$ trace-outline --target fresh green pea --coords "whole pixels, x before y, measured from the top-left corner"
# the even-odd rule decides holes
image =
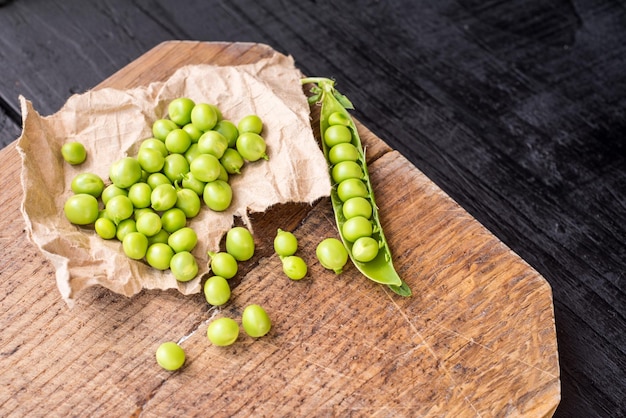
[[[294,234],[288,231],[284,231],[279,228],[273,242],[274,249],[277,254],[282,257],[286,257],[295,254],[298,248],[298,241]]]
[[[239,333],[239,326],[236,321],[231,318],[223,317],[214,320],[210,323],[207,329],[207,337],[212,344],[216,346],[228,346],[233,344],[237,340]]]
[[[110,239],[115,238],[116,234],[116,226],[109,218],[99,217],[95,222],[94,228],[96,232],[101,238],[106,239]]]
[[[192,218],[198,215],[200,211],[201,207],[201,202],[200,198],[197,193],[193,190],[185,188],[181,188],[177,190],[177,198],[176,202],[175,207],[181,209],[185,214],[186,218]]]
[[[346,220],[343,224],[342,229],[342,236],[347,240],[351,242],[355,242],[358,238],[371,236],[373,232],[372,222],[368,219],[364,217],[360,216],[356,216]]]
[[[254,255],[255,247],[255,243],[252,235],[247,228],[237,226],[239,227],[234,227],[229,230],[226,235],[225,244],[227,253],[231,254],[237,261],[247,261]]]
[[[76,175],[73,179],[71,183],[71,189],[75,194],[79,194],[83,193],[92,195],[96,198],[100,197],[105,187],[104,183],[100,176],[96,175],[96,174],[84,172]]]
[[[231,291],[229,283],[226,279],[220,276],[212,276],[207,279],[203,287],[203,292],[205,296],[206,301],[211,305],[216,306],[221,306],[225,304],[230,299],[231,295]]]
[[[206,183],[214,181],[220,176],[220,162],[218,158],[210,154],[201,154],[194,159],[190,165],[190,173],[197,179]]]
[[[228,146],[231,148],[235,147],[236,141],[239,135],[239,132],[235,124],[230,121],[226,120],[221,120],[215,125],[214,130],[222,134],[226,138],[228,142]]]
[[[182,182],[182,186],[187,189],[193,190],[198,196],[202,196],[203,194],[206,183],[198,179],[190,172],[184,176]]]
[[[198,265],[194,256],[190,252],[182,251],[184,252],[179,252],[173,255],[170,261],[170,270],[176,279],[181,282],[186,282],[195,278],[198,272]]]
[[[342,207],[342,213],[347,220],[356,216],[360,216],[364,217],[368,219],[371,218],[373,211],[372,205],[370,204],[368,200],[362,197],[353,197],[345,201]]]
[[[118,195],[123,195],[127,196],[129,192],[125,189],[120,188],[114,185],[115,184],[111,184],[107,186],[106,186],[102,193],[100,197],[104,205],[106,205],[110,199],[111,198]]]
[[[344,113],[339,111],[337,111],[333,113],[328,117],[328,121],[329,125],[343,125],[348,127],[351,125],[351,121],[349,117]]]
[[[119,241],[123,242],[126,235],[133,232],[138,232],[136,228],[136,221],[131,218],[121,221],[117,226],[116,237]]]
[[[136,231],[141,233],[147,237],[153,236],[160,232],[162,228],[162,224],[160,216],[154,212],[146,211],[148,212],[141,213],[138,217],[136,214],[135,223]]]
[[[174,207],[163,212],[161,216],[162,228],[170,234],[184,227],[187,221],[185,213],[179,208]]]
[[[195,106],[195,102],[189,98],[182,97],[172,100],[168,105],[168,113],[169,119],[175,123],[179,126],[183,126],[191,122],[191,115],[192,111]]]
[[[342,242],[335,238],[326,238],[320,242],[316,248],[316,255],[320,263],[324,268],[332,270],[337,274],[341,274],[349,256],[347,251]]]
[[[236,149],[232,148],[227,148],[223,155],[220,159],[220,162],[225,169],[229,174],[240,174],[241,170],[245,163],[243,158]]]
[[[168,245],[177,253],[185,251],[190,252],[194,249],[196,245],[198,240],[196,232],[192,228],[188,227],[183,227],[171,233],[168,239]]]
[[[205,103],[199,103],[194,106],[191,112],[190,116],[192,125],[201,131],[208,131],[214,127],[218,120],[218,115],[215,107],[209,104]]]
[[[151,204],[151,197],[152,189],[149,184],[143,182],[139,182],[132,185],[128,190],[128,197],[131,201],[135,209],[136,208],[148,208]]]
[[[173,153],[175,154],[170,154],[165,158],[164,165],[162,171],[167,177],[171,183],[182,180],[186,174],[190,171],[190,165],[189,163],[183,154]]]
[[[350,199],[356,197],[366,197],[370,194],[365,182],[359,179],[351,178],[344,180],[338,184],[337,189],[337,194],[341,201],[345,202]]]
[[[61,152],[63,159],[67,162],[72,165],[76,165],[81,164],[86,160],[87,154],[86,150],[83,144],[78,142],[69,142],[64,144],[61,148]]]
[[[178,128],[177,124],[171,120],[167,119],[159,119],[154,122],[152,127],[152,131],[154,138],[164,142],[166,138],[168,133],[172,130]]]
[[[199,139],[203,132],[191,123],[189,123],[182,127],[182,128],[189,136],[192,142],[192,144],[197,143]]]
[[[109,177],[116,186],[120,188],[128,188],[141,179],[142,175],[142,167],[136,159],[131,157],[125,157],[118,160],[111,165],[109,172]]]
[[[228,140],[220,133],[216,131],[211,130],[206,132],[199,138],[198,143],[198,148],[201,153],[205,154],[209,154],[217,158],[217,159],[221,158],[228,147]]]
[[[165,270],[169,269],[172,257],[174,256],[174,252],[170,246],[165,243],[158,242],[156,243],[152,243],[151,244],[149,240],[149,246],[147,250],[145,258],[150,266],[159,270]]]
[[[257,304],[250,304],[245,307],[242,316],[242,325],[245,331],[250,337],[257,338],[262,337],[268,334],[272,325],[269,316],[263,307]]]
[[[232,189],[228,183],[222,180],[216,180],[211,182],[206,183],[203,193],[203,199],[207,206],[212,210],[218,212],[226,210],[230,205],[232,201]]]
[[[113,221],[115,224],[119,224],[122,221],[131,217],[134,212],[134,208],[132,202],[128,196],[124,195],[118,195],[109,199],[105,207],[108,215]]]
[[[187,132],[182,129],[178,128],[169,132],[165,140],[165,145],[169,153],[175,153],[184,154],[187,150],[191,144],[191,138]]]
[[[249,132],[257,134],[261,133],[263,129],[263,123],[261,119],[258,115],[252,114],[244,117],[240,120],[237,126],[239,133],[244,133]]]
[[[154,188],[151,192],[150,198],[151,206],[154,210],[159,211],[166,211],[174,207],[176,203],[177,199],[177,192],[174,186],[170,184],[160,184]]]
[[[353,144],[349,143],[340,143],[329,149],[328,158],[331,164],[336,164],[343,161],[358,161],[360,157],[359,151]]]
[[[161,172],[156,172],[158,173],[154,173],[150,174],[146,180],[146,183],[153,189],[162,184],[172,184],[172,182],[166,175]]]
[[[149,243],[149,245],[152,245],[158,243],[166,244],[167,245],[170,233],[163,229],[161,229],[158,233],[152,236],[148,237]]]
[[[364,236],[355,240],[352,249],[352,254],[355,260],[359,262],[366,263],[372,261],[378,255],[379,249],[379,243],[373,238],[369,236]]]
[[[139,151],[146,149],[150,149],[159,152],[162,156],[164,158],[169,154],[163,140],[160,140],[156,138],[149,138],[144,140],[143,140],[140,146]],[[165,135],[164,139],[167,136]],[[172,121],[167,121],[170,122]]]
[[[174,371],[180,369],[183,365],[186,358],[184,350],[179,345],[174,342],[165,342],[158,347],[155,355],[157,363],[164,369],[170,371]]]
[[[235,276],[238,270],[238,266],[237,261],[232,255],[226,252],[207,252],[211,259],[210,262],[210,267],[213,274],[219,276],[229,279]]]
[[[137,160],[143,170],[149,173],[154,173],[158,172],[163,168],[165,160],[165,156],[163,156],[159,150],[152,148],[145,147],[147,148],[140,148],[137,155]]]
[[[347,179],[363,179],[363,171],[360,165],[354,161],[343,161],[333,166],[331,172],[331,176],[335,183],[340,183]]]
[[[343,125],[330,125],[324,133],[324,141],[328,147],[332,147],[335,145],[343,143],[350,143],[352,139],[352,134],[349,128]]]
[[[76,194],[69,197],[64,204],[64,212],[66,217],[72,224],[79,225],[85,225],[94,223],[99,218],[99,210],[97,198],[89,194],[84,193],[82,194]]]
[[[308,269],[306,262],[300,257],[295,255],[290,255],[292,256],[283,257],[281,261],[283,270],[286,276],[293,280],[300,280],[306,276]]]
[[[148,240],[146,236],[139,232],[129,232],[124,238],[122,242],[124,252],[128,257],[132,259],[139,260],[143,258],[146,254],[148,247]]]
[[[191,164],[195,158],[202,154],[199,148],[197,143],[192,143],[185,153],[184,152],[184,156],[190,165],[191,167]]]
[[[260,135],[253,132],[245,132],[240,134],[236,142],[236,148],[240,155],[246,160],[252,162],[256,161],[262,158],[267,160],[269,158],[266,152],[266,144],[264,139]]]

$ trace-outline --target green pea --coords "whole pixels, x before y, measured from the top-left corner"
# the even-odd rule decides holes
[[[228,146],[232,148],[235,147],[236,141],[239,135],[239,132],[235,124],[230,121],[226,120],[221,120],[215,125],[214,130],[222,134],[226,138],[228,142]]]
[[[86,150],[83,144],[78,142],[69,142],[64,144],[61,148],[61,152],[63,159],[67,162],[72,165],[76,165],[81,164],[86,160],[87,154]]]
[[[135,209],[136,208],[146,208],[150,206],[151,202],[151,197],[152,189],[149,184],[143,182],[139,182],[132,185],[128,191],[128,197],[131,201]]]
[[[252,304],[245,307],[242,316],[242,325],[245,331],[250,337],[257,338],[267,335],[271,328],[271,321],[266,311],[259,304]]]
[[[174,254],[170,261],[170,269],[172,273],[177,280],[181,282],[186,282],[191,280],[195,278],[198,272],[198,265],[196,260],[194,256],[188,252],[185,251]]]
[[[233,344],[237,340],[239,333],[239,326],[235,320],[226,317],[222,317],[214,320],[210,323],[207,329],[207,337],[212,344],[216,346],[228,346]]]
[[[142,259],[146,254],[148,247],[148,240],[146,236],[139,232],[130,232],[124,237],[123,241],[123,248],[124,252],[129,258],[137,260]]]
[[[205,103],[200,103],[195,105],[191,111],[190,116],[191,122],[194,127],[201,131],[207,131],[213,128],[217,122],[218,119],[218,115],[215,107],[209,104]]]
[[[142,168],[138,161],[134,158],[128,157],[124,157],[112,164],[109,171],[109,177],[113,183],[120,188],[128,188],[141,179],[142,175]]]
[[[348,253],[342,242],[335,238],[326,238],[320,242],[316,248],[316,255],[320,263],[324,268],[332,270],[337,274],[341,274],[348,259]]]
[[[183,97],[172,100],[168,105],[168,115],[170,119],[179,126],[183,126],[191,122],[191,115],[192,111],[195,106],[195,102],[189,98]]]
[[[92,195],[96,198],[100,197],[105,187],[102,179],[98,175],[91,173],[85,173],[78,173],[73,179],[71,183],[71,189],[75,194],[79,194],[83,193]]]
[[[328,147],[332,147],[335,145],[343,143],[350,143],[352,139],[352,134],[349,128],[343,125],[330,125],[324,133],[324,141]]]
[[[338,184],[337,189],[337,194],[341,201],[345,202],[350,199],[356,197],[367,197],[369,193],[366,183],[359,179],[351,178],[344,180]]]
[[[379,249],[379,243],[373,238],[368,236],[364,236],[359,238],[355,240],[351,250],[354,259],[359,262],[366,263],[372,261],[378,255]]]
[[[331,164],[336,164],[343,161],[358,161],[360,156],[358,149],[354,145],[350,143],[340,143],[329,149],[328,158]]]
[[[206,154],[212,155],[218,159],[222,157],[224,153],[228,148],[228,140],[220,133],[216,131],[211,130],[206,132],[199,138],[198,143],[198,148],[201,153]]]
[[[286,257],[295,254],[298,248],[298,241],[294,234],[288,231],[284,231],[279,228],[273,242],[274,249],[277,254],[282,257]]]
[[[197,193],[193,190],[185,188],[181,188],[176,191],[177,197],[175,207],[181,209],[185,214],[186,218],[192,218],[198,215],[200,211],[201,207],[201,202],[200,198]]]
[[[117,223],[116,237],[119,241],[123,241],[126,235],[132,232],[138,232],[136,228],[136,221],[131,218],[123,220],[118,225]]]
[[[187,220],[185,214],[181,209],[174,207],[164,212],[161,216],[162,228],[170,234],[182,228],[186,225]]]
[[[360,216],[364,217],[368,219],[371,218],[373,211],[372,205],[370,204],[368,200],[362,197],[354,197],[345,201],[342,207],[342,213],[347,220],[356,216]]]
[[[93,224],[98,218],[100,213],[97,199],[93,196],[89,194],[76,194],[69,197],[64,204],[64,212],[66,217],[72,224],[81,225]]]
[[[249,132],[257,134],[261,133],[263,129],[263,123],[260,117],[254,114],[252,114],[244,117],[240,120],[237,126],[239,133],[244,133]]]
[[[371,236],[373,232],[372,222],[368,219],[364,217],[360,216],[356,216],[346,220],[343,225],[342,230],[342,234],[345,239],[351,242],[355,242],[358,238]]]
[[[165,270],[169,269],[172,257],[174,256],[174,252],[170,246],[165,243],[159,242],[150,244],[147,250],[145,258],[149,265],[159,270]]]
[[[158,119],[153,123],[152,128],[152,132],[154,137],[159,140],[164,142],[169,132],[174,129],[176,129],[179,127],[172,120],[166,119]]]
[[[211,259],[210,262],[210,267],[213,274],[219,276],[229,279],[235,276],[238,270],[238,266],[237,261],[232,255],[226,252],[207,252]]]
[[[232,227],[227,233],[225,243],[227,253],[231,254],[237,261],[247,261],[254,255],[255,245],[253,237],[249,230],[243,227]]]
[[[212,210],[218,212],[226,210],[230,205],[232,201],[232,190],[229,184],[222,180],[216,180],[211,182],[206,183],[203,193],[203,199],[207,206]]]
[[[154,212],[147,211],[142,213],[135,218],[135,225],[137,232],[141,233],[147,237],[153,236],[160,232],[162,228],[162,224],[160,216]]]
[[[183,349],[179,345],[174,342],[165,342],[160,345],[157,350],[155,355],[157,363],[164,369],[170,371],[174,371],[179,369],[183,366],[186,357]]]
[[[220,276],[213,276],[207,279],[203,287],[203,292],[205,296],[206,301],[211,305],[216,306],[221,306],[225,304],[230,298],[231,294],[231,290],[227,280]]]
[[[293,280],[301,280],[306,276],[308,268],[306,262],[299,256],[292,255],[282,258],[282,265],[283,271],[287,277]]]
[[[111,220],[107,218],[101,217],[96,220],[94,227],[96,232],[101,238],[106,239],[110,239],[115,238],[117,229],[115,224]]]
[[[344,180],[353,178],[356,179],[363,179],[363,171],[360,165],[354,161],[343,161],[333,166],[331,173],[332,178],[336,183],[340,183]]]

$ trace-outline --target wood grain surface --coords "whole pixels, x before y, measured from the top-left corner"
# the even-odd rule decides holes
[[[560,400],[560,378],[551,288],[541,275],[507,247],[403,157],[359,124],[363,141],[370,150],[369,165],[383,224],[400,273],[413,289],[413,298],[401,298],[362,277],[352,266],[339,278],[316,263],[313,251],[321,237],[336,235],[330,203],[326,198],[313,205],[283,205],[253,216],[258,251],[235,281],[234,299],[221,309],[210,308],[199,294],[187,298],[173,291],[145,291],[130,299],[98,287],[80,293],[75,309],[69,310],[56,290],[53,269],[27,239],[18,209],[21,198],[19,157],[13,144],[0,152],[4,172],[0,227],[3,258],[0,262],[0,367],[0,408],[5,416],[382,416],[551,416]],[[162,43],[99,85],[120,88],[133,87],[166,77],[182,64],[209,62],[227,64],[249,62],[274,51],[260,44]],[[213,347],[206,339],[207,322],[218,316],[238,317],[249,302],[263,304],[275,323],[269,336],[256,340],[243,336],[228,348]],[[279,258],[272,254],[271,240],[277,227],[292,229],[300,241],[300,252],[310,266],[309,278],[294,283],[281,275]],[[152,358],[160,341],[180,341],[189,358],[183,369],[174,373],[164,372]]]

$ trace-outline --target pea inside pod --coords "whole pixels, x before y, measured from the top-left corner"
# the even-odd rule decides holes
[[[320,129],[322,148],[329,166],[329,172],[334,183],[331,193],[331,200],[339,233],[352,261],[359,271],[368,278],[378,283],[387,285],[393,291],[402,296],[411,296],[411,291],[407,284],[400,277],[394,268],[391,252],[381,226],[372,186],[370,181],[364,152],[356,126],[347,109],[352,109],[353,105],[349,100],[335,89],[333,80],[320,77],[302,78],[301,84],[316,84],[311,90],[310,103],[321,103],[320,120]],[[346,132],[350,134],[349,141]],[[355,164],[360,169],[356,171]]]

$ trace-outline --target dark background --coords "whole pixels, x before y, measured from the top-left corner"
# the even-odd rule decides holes
[[[71,95],[91,88],[164,40],[240,41],[265,43],[292,57],[305,75],[335,77],[338,88],[356,104],[355,117],[403,155],[546,278],[553,289],[563,395],[557,417],[616,417],[626,415],[626,294],[626,139],[626,6],[620,1],[580,0],[460,0],[280,1],[232,0],[226,1],[28,0],[0,1],[0,144],[6,147],[22,132],[18,96],[25,95],[42,115],[55,113]]]

